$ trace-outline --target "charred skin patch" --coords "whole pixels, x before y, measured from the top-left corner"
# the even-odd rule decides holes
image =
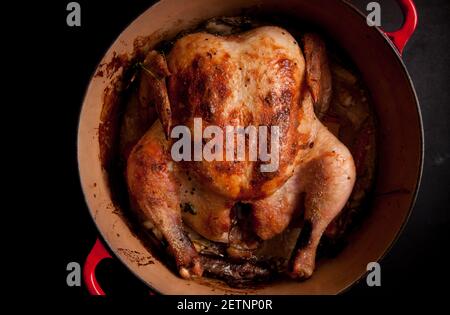
[[[174,119],[178,124],[182,124],[187,118],[194,117],[200,117],[212,123],[216,123],[217,118],[222,111],[226,103],[227,98],[231,95],[231,91],[228,86],[229,76],[229,55],[212,58],[208,56],[197,55],[192,61],[191,64],[174,75],[169,79],[169,93],[172,107],[174,108]]]

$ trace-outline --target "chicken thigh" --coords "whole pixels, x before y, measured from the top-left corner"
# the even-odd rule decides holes
[[[326,227],[341,210],[349,197],[355,181],[355,169],[352,156],[345,146],[324,127],[316,117],[327,109],[331,93],[331,81],[324,44],[317,36],[308,34],[303,37],[303,52],[293,37],[283,28],[267,26],[236,35],[220,36],[204,33],[196,33],[184,36],[176,42],[166,59],[154,51],[150,52],[143,64],[141,90],[155,105],[159,118],[132,150],[127,163],[127,180],[131,198],[138,206],[140,215],[149,220],[165,239],[178,267],[181,277],[202,276],[203,269],[199,256],[183,229],[183,222],[205,238],[230,245],[230,237],[232,208],[238,202],[249,204],[252,212],[250,225],[258,239],[267,240],[282,232],[292,220],[301,220],[309,232],[293,258],[292,277],[307,278],[313,273],[317,246]],[[279,144],[278,167],[274,172],[261,172],[261,160],[252,161],[247,157],[239,161],[173,161],[170,150],[175,140],[170,137],[173,126],[186,126],[194,133],[194,118],[203,118],[202,131],[209,126],[224,127],[279,126]]]

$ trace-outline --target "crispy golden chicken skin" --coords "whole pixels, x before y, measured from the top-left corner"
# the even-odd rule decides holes
[[[355,181],[355,171],[352,157],[346,147],[323,126],[317,118],[314,109],[319,113],[328,107],[331,93],[331,80],[323,42],[316,35],[306,35],[303,39],[303,52],[293,37],[284,29],[277,27],[261,27],[238,35],[222,36],[200,33],[187,35],[178,40],[167,57],[167,72],[161,62],[163,56],[151,51],[144,64],[149,76],[147,90],[159,113],[159,118],[133,149],[127,162],[127,180],[131,196],[136,202],[142,215],[153,223],[166,240],[183,277],[200,276],[202,272],[201,260],[183,229],[182,221],[207,239],[230,244],[231,210],[237,202],[248,203],[252,209],[252,232],[261,240],[269,239],[282,232],[292,220],[300,218],[299,213],[304,208],[301,218],[312,228],[305,243],[298,249],[293,260],[292,277],[307,278],[313,273],[317,246],[326,227],[340,211],[349,197]],[[252,161],[247,157],[242,161],[193,161],[173,162],[169,151],[174,139],[169,138],[171,127],[185,125],[194,133],[194,118],[202,118],[203,129],[209,126],[274,126],[279,126],[279,166],[275,172],[261,172],[261,161]]]

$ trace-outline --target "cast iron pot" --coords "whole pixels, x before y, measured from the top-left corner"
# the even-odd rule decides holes
[[[391,247],[407,221],[414,203],[421,177],[423,156],[423,131],[419,106],[413,85],[401,57],[402,50],[415,28],[417,21],[417,14],[412,0],[398,0],[405,15],[405,22],[399,31],[385,34],[380,28],[368,26],[365,17],[347,2],[338,0],[226,0],[162,0],[147,10],[123,31],[107,52],[99,66],[110,63],[114,57],[123,54],[132,54],[135,38],[151,35],[154,44],[163,38],[169,37],[199,22],[213,17],[239,14],[243,9],[252,8],[277,14],[285,14],[318,26],[345,50],[359,69],[370,91],[379,124],[378,169],[374,200],[371,205],[370,214],[350,236],[348,244],[337,257],[320,261],[312,278],[303,282],[288,280],[276,282],[256,289],[235,289],[205,280],[197,281],[185,281],[155,258],[154,264],[144,264],[138,259],[145,259],[153,255],[130,229],[124,218],[118,214],[113,203],[107,173],[104,169],[100,158],[99,129],[104,108],[104,90],[110,88],[114,77],[94,76],[89,84],[81,111],[78,134],[78,159],[81,182],[85,197],[93,219],[104,241],[111,252],[139,278],[155,291],[165,294],[213,294],[236,293],[273,294],[336,294],[347,289],[365,274],[368,263],[379,261]],[[100,260],[111,256],[99,239],[87,259],[84,269],[84,280],[91,294],[104,294],[95,277],[95,268]]]

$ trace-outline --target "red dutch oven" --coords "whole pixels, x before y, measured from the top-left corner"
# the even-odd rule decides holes
[[[85,263],[84,270],[84,281],[90,293],[100,295],[104,294],[95,277],[95,268],[102,259],[111,257],[111,252],[116,257],[153,290],[165,294],[213,294],[236,293],[271,294],[337,294],[347,289],[365,275],[368,262],[379,261],[391,247],[407,221],[415,200],[421,176],[423,156],[423,131],[419,106],[413,85],[401,57],[403,49],[415,29],[417,22],[417,13],[412,0],[398,0],[405,17],[403,26],[396,32],[385,33],[380,28],[368,26],[366,19],[355,7],[345,1],[335,0],[192,0],[162,0],[147,10],[122,32],[101,61],[99,69],[119,55],[133,54],[133,43],[137,38],[150,35],[150,45],[212,17],[238,14],[244,9],[256,8],[263,12],[293,16],[299,20],[316,25],[343,48],[358,68],[370,92],[378,123],[379,132],[378,155],[378,170],[374,197],[369,215],[350,236],[348,244],[336,258],[319,260],[314,276],[305,282],[289,280],[278,281],[256,289],[237,289],[205,279],[190,281],[182,279],[164,264],[155,259],[152,253],[131,230],[125,219],[115,207],[109,185],[108,174],[102,166],[99,129],[105,104],[103,94],[111,88],[115,75],[108,77],[94,76],[89,84],[81,111],[78,134],[78,159],[81,182],[87,204],[103,240],[97,240]],[[154,263],[141,263],[147,260]],[[121,75],[119,67],[116,74]]]

